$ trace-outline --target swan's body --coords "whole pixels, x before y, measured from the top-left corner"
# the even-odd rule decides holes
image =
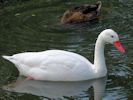
[[[117,34],[112,30],[111,29],[107,29],[100,34],[97,40],[95,48],[95,55],[94,64],[90,63],[87,59],[82,56],[78,54],[66,51],[60,50],[50,50],[39,52],[28,52],[16,54],[12,56],[4,56],[2,57],[10,61],[15,64],[21,75],[28,77],[30,76],[31,77],[36,80],[40,80],[57,81],[78,81],[91,79],[105,76],[107,73],[107,72],[104,55],[104,46],[107,41],[112,44],[115,43],[115,45],[120,52],[124,52],[124,50],[121,46],[120,43],[117,43],[119,39]],[[113,37],[110,39],[109,39],[112,35],[113,33]],[[105,35],[110,35],[108,36]]]
[[[87,59],[75,53],[59,50],[47,50],[49,51],[37,52],[27,53],[23,53],[17,54],[11,57],[13,60],[11,60],[17,67],[20,72],[21,76],[22,75],[28,76],[30,72],[33,74],[34,73],[38,73],[37,77],[42,80],[50,80],[59,81],[63,80],[67,81],[86,80],[88,79],[88,77],[94,78],[96,74],[93,73],[95,73],[93,70],[94,67],[87,67],[89,66],[93,66]],[[14,59],[16,61],[13,61]],[[36,77],[35,75],[34,77]],[[31,71],[32,70],[32,73]]]

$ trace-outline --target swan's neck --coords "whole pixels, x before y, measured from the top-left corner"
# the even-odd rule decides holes
[[[98,73],[99,72],[107,72],[105,61],[104,52],[104,47],[105,43],[101,36],[99,36],[96,42],[95,48],[95,52],[94,55],[95,53],[94,58],[94,65]]]

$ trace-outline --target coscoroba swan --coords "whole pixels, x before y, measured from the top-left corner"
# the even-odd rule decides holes
[[[113,44],[117,49],[119,51],[123,53],[125,52],[124,48],[122,47],[120,41],[119,43],[119,38],[116,32],[111,29],[107,29],[103,31],[102,31],[98,37],[95,47],[94,64],[93,64],[88,60],[84,57],[78,54],[66,51],[60,50],[50,50],[39,52],[28,52],[16,54],[12,56],[1,56],[4,58],[15,64],[21,75],[28,77],[26,79],[28,80],[33,79],[38,80],[57,81],[79,81],[92,79],[101,77],[106,76],[107,72],[105,61],[104,52],[104,45],[107,43]]]

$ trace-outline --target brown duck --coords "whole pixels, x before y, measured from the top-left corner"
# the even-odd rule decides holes
[[[101,6],[102,5],[101,1],[97,1],[99,2],[96,2],[96,4],[93,4],[89,5],[91,4],[86,4],[79,6],[77,6],[69,10],[65,11],[65,12],[62,17],[61,20],[61,24],[74,23],[89,22],[96,20],[100,19],[99,18]]]

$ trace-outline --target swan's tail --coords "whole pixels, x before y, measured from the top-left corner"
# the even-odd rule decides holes
[[[11,56],[7,56],[3,55],[2,57],[7,60],[11,62],[14,62],[14,58]]]

